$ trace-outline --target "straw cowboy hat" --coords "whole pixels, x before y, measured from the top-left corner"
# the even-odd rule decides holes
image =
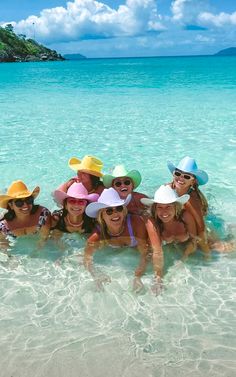
[[[129,203],[131,199],[131,194],[129,194],[125,200],[121,199],[119,195],[115,189],[111,188],[107,189],[104,189],[99,198],[97,202],[93,203],[91,203],[87,206],[85,211],[88,216],[94,218],[96,218],[98,214],[99,210],[110,207],[127,206]]]
[[[184,204],[189,200],[190,196],[191,195],[185,194],[179,197],[177,194],[169,185],[161,185],[156,191],[153,199],[146,198],[142,198],[141,201],[144,205],[150,206],[154,203],[165,204],[179,203],[183,205]]]
[[[78,183],[74,182],[68,189],[66,193],[60,190],[56,190],[53,192],[53,196],[55,200],[58,204],[62,206],[65,199],[70,198],[80,199],[84,199],[88,201],[93,202],[97,201],[99,195],[95,193],[90,194],[89,195],[87,190],[82,183]]]
[[[104,186],[109,188],[110,187],[112,186],[112,183],[115,178],[128,177],[132,180],[134,187],[134,189],[138,187],[142,180],[141,175],[138,170],[132,170],[128,171],[123,164],[119,165],[116,165],[111,174],[105,174],[103,177],[103,182]]]
[[[0,207],[3,208],[7,208],[8,203],[10,200],[14,200],[22,198],[26,198],[31,196],[35,199],[37,197],[40,191],[40,189],[37,185],[32,191],[29,191],[27,187],[23,181],[19,180],[12,182],[7,191],[7,194],[3,195],[0,195]]]
[[[198,169],[197,163],[196,163],[195,159],[186,156],[179,162],[177,166],[175,166],[172,162],[168,161],[167,164],[168,167],[171,173],[173,173],[175,169],[177,169],[190,174],[193,174],[196,178],[199,185],[203,185],[207,183],[208,181],[208,175],[205,171]]]
[[[82,160],[77,159],[79,158],[74,157],[70,158],[68,164],[71,169],[76,171],[77,172],[79,171],[87,173],[98,177],[102,177],[103,173],[101,172],[103,165],[102,161],[93,156],[85,155]]]

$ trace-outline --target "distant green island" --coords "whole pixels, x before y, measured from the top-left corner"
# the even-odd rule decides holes
[[[221,50],[214,55],[216,56],[236,56],[236,47],[231,47],[229,48],[228,48]]]
[[[76,60],[87,59],[85,56],[77,53],[73,53],[75,54],[64,54],[63,57],[67,60]]]
[[[0,62],[21,62],[44,61],[61,61],[66,59],[54,50],[49,49],[32,39],[27,39],[25,35],[21,34],[18,35],[14,33],[13,27],[10,23],[4,27],[0,27]]]

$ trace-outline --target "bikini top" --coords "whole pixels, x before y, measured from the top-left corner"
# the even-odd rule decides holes
[[[42,226],[45,225],[47,219],[50,213],[50,212],[47,208],[43,207],[41,212],[39,216],[37,227],[35,233],[39,232]],[[0,221],[0,232],[7,236],[11,236],[16,238],[16,237],[13,232],[9,229],[7,221],[4,219]]]
[[[131,215],[129,213],[127,216],[127,225],[130,238],[130,245],[129,243],[128,247],[136,247],[138,243],[136,239],[133,231],[131,219]],[[114,248],[120,248],[121,246],[109,244],[109,246],[113,247]],[[98,226],[96,227],[99,232],[100,233],[101,233],[101,229],[100,226]]]

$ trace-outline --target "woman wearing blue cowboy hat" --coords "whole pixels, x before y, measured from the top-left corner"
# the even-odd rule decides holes
[[[170,185],[176,192],[179,196],[189,194],[191,199],[185,204],[185,209],[191,213],[195,220],[197,228],[197,234],[199,238],[198,244],[204,252],[209,252],[209,248],[206,235],[206,229],[204,220],[204,216],[207,214],[208,208],[208,204],[206,199],[202,192],[199,190],[199,186],[204,185],[208,182],[208,174],[203,170],[199,169],[196,162],[192,157],[186,156],[176,165],[171,162],[167,162],[167,165],[170,171],[173,175],[173,180]]]

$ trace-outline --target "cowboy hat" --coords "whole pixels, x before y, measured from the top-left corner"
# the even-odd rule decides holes
[[[181,195],[183,196],[178,196],[176,192],[168,185],[161,185],[156,191],[153,199],[146,198],[142,198],[141,201],[144,205],[150,206],[154,203],[165,204],[171,204],[176,202],[182,204],[182,205],[186,203],[189,199],[191,197],[187,194]]]
[[[37,197],[40,191],[40,189],[37,185],[32,191],[29,191],[27,187],[23,181],[19,180],[12,182],[7,191],[7,194],[4,195],[0,195],[0,207],[3,208],[7,208],[8,202],[11,200],[30,197],[31,195],[34,199],[35,198]]]
[[[103,180],[104,186],[108,188],[112,186],[112,183],[115,178],[122,177],[128,177],[132,180],[134,188],[134,189],[138,187],[141,182],[141,173],[140,175],[139,171],[135,170],[128,171],[125,167],[125,166],[121,164],[122,165],[116,165],[111,174],[106,174],[103,176]]]
[[[91,202],[97,201],[99,195],[95,193],[89,195],[87,190],[82,183],[77,183],[75,182],[68,188],[67,192],[62,191],[60,190],[56,190],[53,192],[53,196],[55,200],[59,205],[63,206],[63,203],[65,199],[69,198],[84,199]]]
[[[102,161],[93,156],[85,155],[82,160],[77,159],[79,158],[74,157],[70,158],[68,164],[71,169],[76,171],[77,172],[79,171],[87,173],[98,177],[102,177],[103,173],[101,172],[103,165]]]
[[[98,214],[99,210],[110,207],[127,206],[129,203],[131,199],[131,194],[129,194],[125,200],[121,199],[119,195],[115,189],[111,188],[107,189],[104,189],[97,202],[93,203],[91,203],[87,206],[85,211],[88,216],[94,218],[96,218]]]
[[[167,164],[168,168],[172,174],[174,170],[177,169],[184,172],[192,174],[195,176],[199,185],[203,185],[207,183],[208,181],[208,175],[205,171],[198,169],[197,163],[196,163],[195,159],[186,156],[179,162],[177,166],[175,166],[172,162],[168,161]]]

